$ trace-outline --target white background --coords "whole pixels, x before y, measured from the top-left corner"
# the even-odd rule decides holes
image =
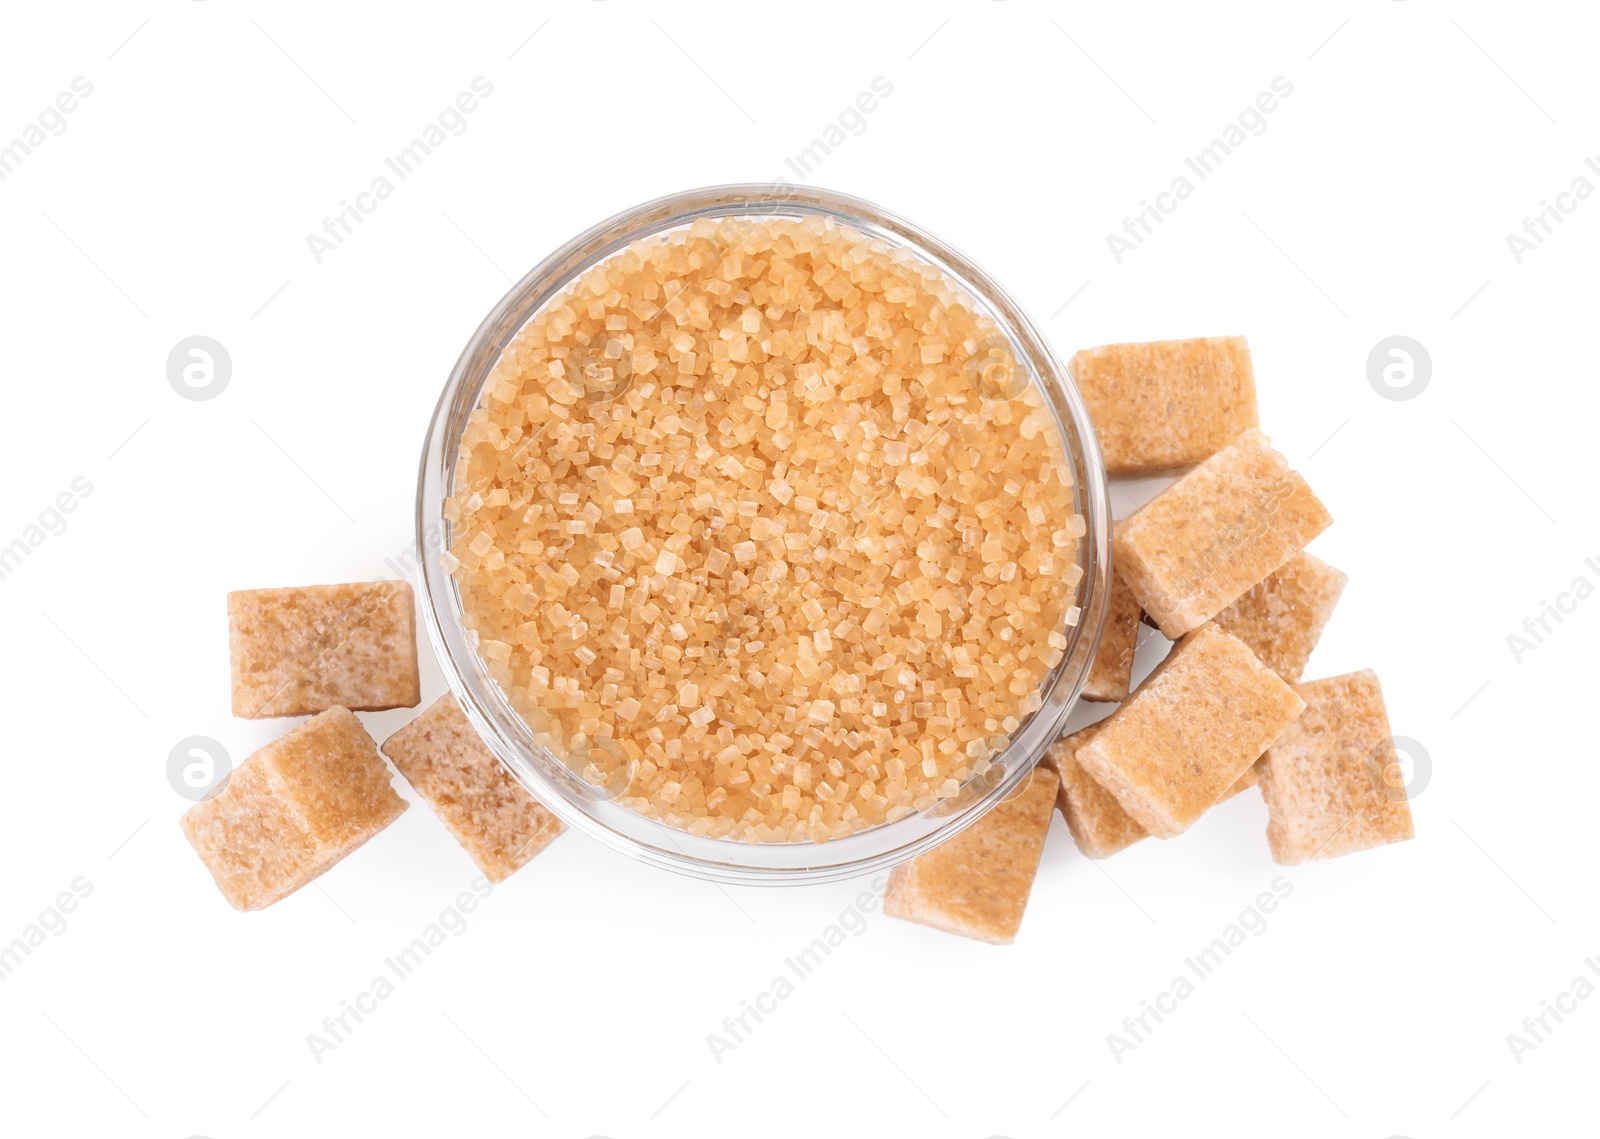
[[[1588,999],[1519,1064],[1505,1039],[1600,956],[1593,839],[1596,598],[1585,601],[1518,663],[1506,638],[1581,575],[1600,584],[1600,542],[1591,490],[1600,201],[1588,200],[1518,265],[1505,237],[1600,158],[1594,12],[1585,6],[1360,2],[1089,7],[1012,2],[799,5],[594,3],[344,7],[156,1],[9,7],[0,32],[0,143],[19,133],[79,75],[94,91],[0,186],[5,346],[0,544],[9,543],[81,475],[93,492],[0,588],[7,735],[0,849],[0,943],[15,937],[80,876],[93,892],[0,988],[0,1129],[9,1134],[214,1136],[364,1134],[1033,1136],[1108,1132],[1410,1137],[1565,1132],[1590,1115],[1600,999]],[[880,75],[894,92],[809,180],[879,202],[953,242],[1009,285],[1061,352],[1119,340],[1244,332],[1255,350],[1263,425],[1338,519],[1312,549],[1352,578],[1307,676],[1372,667],[1382,676],[1395,732],[1419,740],[1433,761],[1411,843],[1282,871],[1268,858],[1260,797],[1240,795],[1177,840],[1144,842],[1102,865],[1082,859],[1057,820],[1017,944],[992,948],[870,914],[867,923],[720,1065],[705,1042],[864,888],[726,889],[649,870],[569,834],[512,879],[320,1065],[305,1042],[476,876],[467,857],[421,804],[319,883],[259,915],[231,911],[180,834],[166,754],[183,736],[214,736],[238,761],[287,727],[229,717],[225,591],[375,577],[409,542],[415,466],[428,413],[461,346],[509,282],[578,230],[644,199],[700,184],[771,179]],[[1282,872],[1294,891],[1269,922],[1120,1065],[1106,1041]],[[479,75],[494,93],[342,246],[316,263],[305,240]],[[1121,265],[1105,239],[1280,75],[1294,94]],[[180,399],[165,377],[168,350],[195,333],[227,346],[232,383],[209,402]],[[1367,382],[1368,351],[1394,333],[1426,345],[1433,379],[1416,399],[1385,399]],[[365,716],[380,741],[411,715]],[[444,689],[424,644],[424,699]]]

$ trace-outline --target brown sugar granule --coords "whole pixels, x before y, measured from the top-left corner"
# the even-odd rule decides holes
[[[1297,683],[1348,580],[1345,574],[1302,550],[1217,615],[1215,624],[1248,644],[1260,660],[1290,684]]]
[[[1272,743],[1261,766],[1261,789],[1269,811],[1267,837],[1275,862],[1290,865],[1313,859],[1330,858],[1414,837],[1414,830],[1405,787],[1399,776],[1386,709],[1377,676],[1369,670],[1303,683],[1297,688],[1307,710]]]
[[[1300,698],[1238,639],[1209,625],[1183,640],[1115,713],[1097,726],[1101,729],[1074,753],[1078,763],[1149,833],[1166,838],[1181,833],[1227,792],[1304,706]]]
[[[390,773],[358,719],[347,709],[336,706],[309,720],[254,753],[230,775],[221,793],[188,809],[180,826],[231,905],[240,910],[262,909],[318,877],[396,819],[408,806],[391,788]]]
[[[1205,623],[1280,566],[1331,523],[1331,517],[1299,474],[1292,470],[1260,431],[1248,430],[1115,527],[1114,561],[1144,609],[1173,640]]]
[[[445,824],[490,882],[499,883],[534,857],[564,830],[563,825],[510,775],[482,741],[449,692],[385,741],[381,750]]]
[[[993,808],[978,821],[934,849],[900,865],[891,872],[882,908],[886,915],[994,944],[1012,943],[1021,922],[1038,868],[1057,792],[1058,776],[1047,768],[1035,768],[1020,791]]]
[[[250,719],[312,714],[337,706],[366,711],[415,706],[421,700],[411,586],[403,582],[376,582],[240,591],[228,595],[233,714]]]
[[[1106,469],[1112,476],[1142,474],[1191,465],[1209,458],[1244,430],[1259,426],[1251,356],[1244,337],[1217,337],[1144,343],[1116,344],[1079,351],[1068,366],[1089,410],[1103,452]]]
[[[1117,702],[1126,698],[1129,693],[1142,611],[1130,588],[1120,575],[1114,575],[1110,594],[1108,616],[1099,646],[1081,694],[1086,701]]]
[[[1055,415],[975,302],[928,263],[829,220],[709,219],[633,245],[593,267],[534,316],[504,349],[464,430],[447,515],[453,534],[443,561],[460,586],[466,626],[487,669],[541,740],[586,780],[606,786],[625,806],[696,834],[756,841],[823,841],[931,808],[983,773],[1022,721],[1040,706],[1039,685],[1063,657],[1082,573],[1076,559],[1084,528]]]

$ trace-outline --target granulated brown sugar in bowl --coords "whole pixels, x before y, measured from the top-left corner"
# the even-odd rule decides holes
[[[825,841],[933,807],[987,767],[1025,717],[1040,707],[1039,688],[1066,650],[1084,521],[1075,511],[1070,462],[1043,395],[1021,375],[992,319],[933,266],[829,219],[724,218],[639,241],[594,266],[534,315],[504,348],[462,435],[452,497],[444,504],[454,541],[442,560],[461,591],[464,625],[487,669],[546,747],[631,809],[696,834],[758,842]]]

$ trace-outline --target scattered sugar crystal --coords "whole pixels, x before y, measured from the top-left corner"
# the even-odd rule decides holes
[[[411,586],[400,581],[240,591],[227,595],[233,714],[250,719],[312,714],[338,705],[365,711],[414,706],[421,700]]]
[[[356,716],[344,707],[333,707],[308,720],[251,755],[230,774],[220,793],[189,808],[180,826],[230,904],[241,911],[265,908],[315,879],[395,820],[408,806],[391,788],[391,774]]]

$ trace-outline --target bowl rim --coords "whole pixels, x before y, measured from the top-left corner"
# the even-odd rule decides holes
[[[459,356],[434,408],[420,458],[416,503],[417,572],[425,625],[449,688],[484,743],[513,777],[566,825],[642,862],[696,877],[734,884],[799,884],[839,880],[886,870],[949,839],[1015,793],[1062,730],[1088,675],[1106,621],[1111,573],[1108,483],[1093,426],[1072,378],[1021,306],[976,263],[927,231],[860,198],[820,188],[778,182],[717,185],[669,194],[627,209],[579,233],[529,270],[486,315]],[[822,215],[909,251],[939,268],[995,320],[1046,399],[1073,473],[1076,506],[1086,525],[1079,546],[1078,624],[1066,628],[1069,643],[1062,660],[1040,685],[1044,705],[1025,720],[994,760],[1005,773],[983,790],[969,783],[960,795],[931,809],[826,842],[759,843],[694,835],[629,809],[585,782],[538,741],[488,675],[460,623],[461,596],[438,555],[450,546],[450,525],[442,512],[453,478],[461,426],[480,401],[484,383],[505,346],[534,314],[591,265],[638,240],[711,216],[792,217]]]

